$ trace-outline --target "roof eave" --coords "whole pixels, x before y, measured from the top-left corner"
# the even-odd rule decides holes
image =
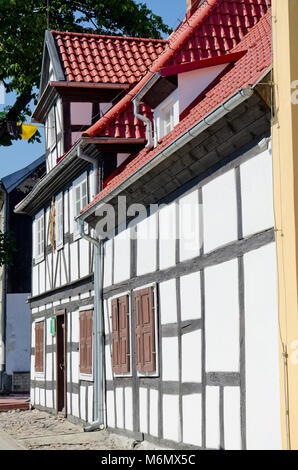
[[[249,86],[241,89],[239,91],[231,96],[200,121],[172,142],[164,149],[158,153],[144,165],[100,200],[96,202],[89,207],[87,207],[77,219],[84,221],[97,209],[119,194],[128,187],[141,176],[146,173],[155,166],[171,155],[205,130],[238,106],[251,97],[253,93],[253,86]]]

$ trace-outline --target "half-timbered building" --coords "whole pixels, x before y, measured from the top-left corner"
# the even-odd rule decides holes
[[[145,132],[143,126],[139,131],[137,121],[133,125],[136,135],[124,142],[119,139],[103,139],[98,147],[95,140],[89,139],[83,142],[80,138],[82,132],[101,117],[139,81],[164,49],[166,41],[155,40],[46,31],[41,75],[39,100],[31,120],[45,125],[47,173],[28,195],[16,208],[17,214],[25,214],[32,217],[33,250],[32,269],[32,292],[29,300],[31,311],[31,400],[33,406],[53,412],[61,412],[70,419],[89,424],[94,420],[93,410],[94,360],[92,356],[92,346],[94,299],[93,267],[94,261],[94,245],[85,239],[89,234],[88,226],[81,230],[75,218],[99,191],[102,171],[99,151],[104,153],[107,145],[113,145],[113,152],[105,162],[105,171],[107,176],[120,165],[129,152],[141,149],[145,141]]]
[[[102,119],[83,133],[83,139],[129,138],[131,132],[133,115],[142,118],[140,105],[149,107],[152,113],[142,117],[147,133],[147,145],[139,152],[131,155],[110,176],[104,173],[101,191],[83,211],[79,219],[94,229],[102,241],[104,256],[100,259],[103,274],[102,303],[104,322],[106,425],[110,430],[165,446],[210,449],[279,449],[281,445],[278,324],[275,233],[270,125],[271,20],[268,0],[210,0],[206,2],[190,2],[186,18],[170,37],[164,52],[150,68],[149,73]]]
[[[270,134],[271,21],[268,0],[210,0],[189,2],[186,18],[165,42],[56,32],[46,32],[40,99],[32,118],[47,125],[47,174],[15,211],[33,216],[33,288],[30,303],[32,315],[31,398],[33,405],[50,411],[63,411],[69,417],[98,427],[103,426],[141,441],[146,439],[155,445],[209,449],[281,448],[275,239]]]

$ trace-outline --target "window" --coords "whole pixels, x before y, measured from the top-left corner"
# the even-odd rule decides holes
[[[93,310],[80,311],[80,373],[85,374],[92,375],[92,347],[93,325]]]
[[[63,219],[63,193],[61,193],[56,199],[56,218],[55,222],[56,240],[56,248],[58,249],[62,247],[63,245],[64,226]]]
[[[113,299],[111,303],[112,317],[112,369],[114,373],[126,373],[130,371],[130,350],[129,327],[129,299],[128,294],[117,299]]]
[[[55,119],[55,110],[56,109],[52,108],[49,113],[48,118],[48,123],[47,142],[47,147],[52,150],[55,147],[56,143],[56,138]]]
[[[155,332],[154,305],[154,291],[152,286],[151,287],[134,292],[134,309],[135,331],[136,357],[136,367],[138,372],[155,372],[156,370]]]
[[[43,258],[44,256],[44,215],[43,211],[37,215],[36,218],[35,222],[36,232],[36,259],[39,260]]]
[[[166,104],[166,106],[161,109],[160,120],[161,125],[160,132],[160,138],[161,138],[168,134],[174,127],[174,118],[173,101],[171,100],[170,102]]]
[[[74,218],[75,218],[80,215],[80,211],[86,206],[88,202],[87,187],[87,177],[84,173],[84,177],[77,180],[77,183],[74,183],[73,191],[74,203]],[[75,230],[78,234],[79,230],[79,225],[77,222],[75,225]]]
[[[44,321],[40,321],[35,323],[35,372],[44,372]]]

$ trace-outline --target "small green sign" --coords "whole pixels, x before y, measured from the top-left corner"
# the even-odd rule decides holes
[[[55,320],[56,320],[55,316],[53,316],[51,317],[50,328],[50,332],[53,337],[56,333],[55,326],[56,323]]]

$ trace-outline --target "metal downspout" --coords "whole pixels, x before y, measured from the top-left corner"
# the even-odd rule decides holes
[[[93,359],[94,381],[94,421],[89,425],[83,428],[86,433],[98,429],[103,429],[105,426],[105,418],[104,414],[105,410],[104,403],[104,359],[103,336],[103,322],[102,299],[102,268],[101,264],[102,254],[102,244],[99,240],[88,235],[84,231],[84,222],[79,219],[80,232],[81,236],[94,245],[94,311],[93,334]]]
[[[83,153],[80,144],[77,149],[77,154],[78,158],[82,159],[89,162],[93,164],[93,168],[95,177],[94,179],[93,196],[94,198],[99,191],[99,163],[97,158],[89,156],[89,155]]]
[[[0,377],[0,392],[4,391],[3,390],[3,375],[6,369],[6,265],[4,264],[2,268],[3,269],[2,274],[2,290],[1,295],[2,299],[1,312],[1,348],[2,354],[1,354]],[[7,229],[7,194],[4,188],[4,200],[3,204],[4,224],[3,223],[4,233],[5,233]]]
[[[102,299],[102,244],[100,240],[85,233],[84,228],[84,221],[78,220],[80,231],[80,235],[85,239],[94,245],[94,309],[93,332],[93,359],[94,381],[94,420],[91,424],[84,427],[84,432],[90,432],[97,429],[103,429],[105,425],[104,380],[104,357],[103,334],[103,322]],[[93,197],[98,193],[100,188],[99,177],[99,164],[98,159],[83,153],[79,144],[77,151],[77,157],[90,162],[93,164],[94,176],[94,193]]]
[[[150,148],[152,146],[153,138],[153,132],[152,123],[150,119],[144,116],[139,113],[139,106],[140,102],[138,98],[133,99],[134,113],[135,117],[139,119],[144,122],[146,126],[146,130],[147,140],[146,148]]]

